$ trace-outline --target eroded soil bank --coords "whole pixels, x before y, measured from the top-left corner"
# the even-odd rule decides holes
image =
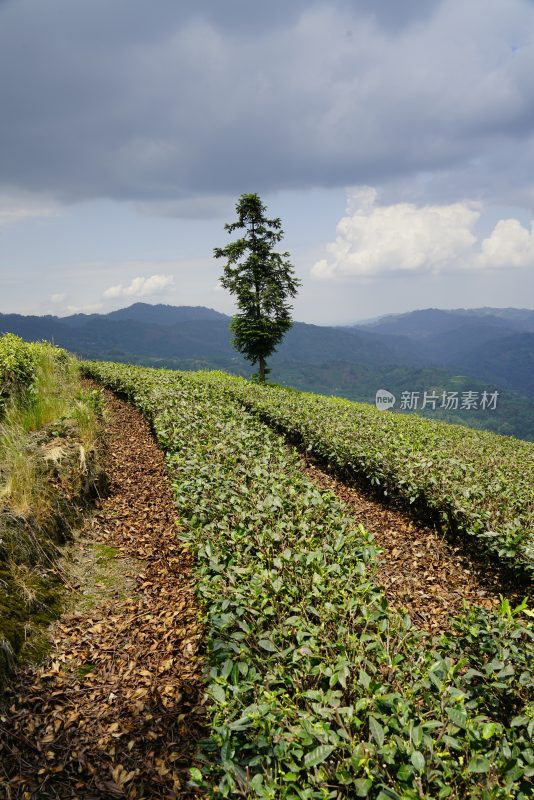
[[[202,633],[192,580],[190,555],[178,540],[174,508],[163,457],[139,412],[107,392],[110,496],[100,502],[79,535],[70,572],[77,587],[70,610],[55,627],[51,654],[41,666],[22,669],[12,684],[0,720],[0,795],[9,798],[182,798],[194,796],[187,785],[189,768],[193,765],[198,740],[203,731],[203,691],[199,647]]]
[[[103,439],[98,434],[98,425],[95,420],[95,438],[83,431],[74,419],[63,419],[48,424],[26,436],[8,426],[1,431],[5,446],[0,456],[0,695],[18,661],[36,661],[47,648],[48,625],[61,614],[64,588],[68,581],[61,565],[61,555],[95,499],[107,491],[107,479],[101,463],[105,460]],[[10,452],[6,454],[6,442],[11,435]]]

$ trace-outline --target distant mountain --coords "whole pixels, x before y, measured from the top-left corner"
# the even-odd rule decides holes
[[[459,362],[467,373],[472,374],[493,382],[505,388],[521,392],[534,397],[534,333],[518,333],[492,341],[490,348],[486,344],[476,347],[465,355]]]
[[[458,324],[457,318],[450,312],[437,309],[425,309],[397,315],[389,315],[369,322],[365,322],[349,327],[353,329],[366,330],[370,332],[398,336],[403,336],[416,339],[423,338],[450,330]]]
[[[432,308],[414,311],[396,315],[389,315],[373,320],[359,323],[349,327],[363,329],[377,333],[406,336],[412,338],[436,336],[447,331],[454,330],[467,321],[478,322],[482,325],[487,324],[499,327],[503,330],[534,332],[534,310],[507,308],[500,309],[487,307],[475,309],[462,309],[444,310]]]
[[[428,360],[436,363],[461,366],[469,353],[479,351],[481,347],[491,351],[492,343],[517,335],[515,328],[504,321],[495,317],[472,318],[460,316],[455,318],[456,322],[454,326],[443,330],[439,333],[428,334],[420,338],[417,343],[418,352]]]
[[[393,315],[351,327],[349,330],[363,331],[397,337],[398,341],[411,346],[411,354],[427,366],[459,370],[478,378],[492,381],[506,389],[516,391],[534,397],[534,310],[505,308],[481,308],[448,310],[430,309],[420,310],[400,315]]]
[[[531,332],[534,332],[534,309],[498,308],[484,307],[476,309],[455,309],[452,313],[459,315],[483,317],[496,317],[515,325],[519,329]]]
[[[176,306],[161,304],[154,305],[138,302],[126,308],[117,310],[104,315],[94,314],[89,315],[79,314],[59,318],[61,322],[78,327],[89,321],[104,318],[111,320],[130,320],[152,324],[163,325],[171,325],[185,321],[198,320],[229,320],[228,316],[209,308],[201,306]]]
[[[228,316],[204,307],[178,307],[137,303],[127,308],[107,314],[74,315],[69,317],[26,317],[19,315],[0,315],[0,332],[11,331],[30,339],[48,338],[84,357],[117,358],[144,357],[198,360],[205,361],[215,358],[217,367],[226,361],[230,365],[238,363],[245,369],[245,363],[233,348]],[[272,361],[289,360],[307,363],[318,363],[339,360],[372,366],[386,366],[410,361],[410,356],[399,351],[395,341],[379,335],[374,336],[364,331],[348,331],[338,328],[311,325],[297,322],[293,325]]]
[[[431,416],[534,439],[534,331],[534,311],[513,309],[484,309],[444,311],[437,309],[426,309],[408,314],[390,316],[357,326],[332,327],[295,323],[269,362],[273,381],[299,388],[373,403],[377,389],[388,389],[399,397],[403,391],[469,391],[499,390],[502,398],[495,413],[457,412],[453,414],[437,409]],[[85,358],[110,360],[181,369],[221,369],[235,374],[250,375],[251,367],[233,348],[228,316],[209,308],[135,303],[129,307],[105,314],[78,314],[65,317],[46,316],[0,315],[0,333],[11,331],[29,340],[47,339]]]

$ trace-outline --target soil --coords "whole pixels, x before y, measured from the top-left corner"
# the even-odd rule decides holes
[[[198,740],[204,733],[204,698],[199,649],[203,630],[194,594],[190,554],[177,537],[176,515],[162,455],[140,413],[107,391],[110,493],[88,518],[71,553],[69,572],[74,588],[69,610],[54,628],[51,652],[42,664],[21,669],[11,684],[0,718],[0,795],[8,800],[42,798],[117,799],[191,798],[196,794],[188,785],[189,767],[194,766]]]

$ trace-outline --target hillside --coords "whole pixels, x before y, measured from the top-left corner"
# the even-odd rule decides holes
[[[486,308],[444,310],[433,308],[418,310],[401,314],[391,314],[372,320],[360,322],[353,326],[383,333],[413,337],[421,337],[430,336],[454,329],[466,321],[477,321],[481,324],[488,322],[494,325],[501,325],[502,329],[527,331],[534,332],[534,310],[528,309],[504,308]]]
[[[152,424],[160,445],[164,448],[186,541],[196,554],[200,595],[206,617],[210,737],[201,766],[190,771],[194,785],[213,795],[275,798],[320,797],[324,788],[333,797],[506,798],[527,799],[532,787],[530,698],[531,694],[532,635],[524,604],[512,609],[509,600],[474,607],[454,617],[438,639],[429,636],[400,608],[398,612],[375,581],[379,552],[372,537],[330,490],[320,491],[279,432],[341,472],[351,486],[360,478],[387,497],[392,492],[442,523],[442,531],[462,532],[479,556],[504,560],[520,582],[532,563],[532,513],[528,499],[532,478],[532,445],[411,417],[396,417],[347,402],[255,385],[223,374],[183,374],[102,363],[84,365],[91,375],[135,401]],[[428,595],[434,585],[431,564],[424,564]]]
[[[245,362],[235,354],[228,327],[231,318],[212,310],[202,307],[177,307],[137,303],[129,307],[105,314],[77,315],[69,317],[6,315],[0,315],[0,330],[12,332],[30,339],[51,338],[82,356],[119,357],[145,357],[219,361],[223,359],[230,365],[245,367]],[[344,360],[350,363],[385,365],[408,360],[388,337],[296,322],[279,348],[277,359],[308,363],[319,363],[330,360]]]
[[[410,416],[384,414],[367,405],[255,383],[222,373],[155,370],[109,362],[84,362],[81,369],[94,381],[83,391],[104,414],[109,489],[78,531],[60,576],[69,590],[69,606],[54,628],[51,651],[15,674],[7,685],[0,729],[0,789],[9,797],[181,797],[314,798],[384,797],[527,800],[532,791],[532,671],[534,645],[526,599],[534,562],[532,444]],[[4,388],[19,373],[26,382],[26,355],[51,349],[17,342],[21,359],[4,359]],[[60,364],[75,366],[68,355],[58,350]],[[12,565],[18,590],[22,571]],[[9,621],[9,601],[0,612]]]
[[[471,391],[500,390],[498,409],[490,413],[473,411],[452,413],[438,407],[431,413],[434,417],[530,439],[534,437],[534,334],[528,331],[534,312],[513,309],[451,312],[430,309],[351,328],[319,326],[296,322],[270,361],[272,381],[305,390],[337,395],[372,404],[378,389],[387,389],[400,398],[403,391]],[[136,303],[129,307],[105,314],[79,314],[67,317],[0,315],[0,331],[9,331],[31,340],[48,339],[84,358],[115,360],[144,365],[191,370],[220,369],[243,376],[250,376],[251,368],[232,347],[228,317],[212,309]]]
[[[69,325],[79,327],[90,321],[97,320],[103,318],[114,320],[132,320],[144,323],[160,325],[171,325],[190,320],[229,320],[227,316],[210,308],[199,306],[174,306],[166,304],[150,304],[138,302],[126,308],[116,310],[104,315],[80,313],[59,318],[61,322]]]
[[[39,658],[46,649],[46,626],[59,615],[65,583],[63,572],[58,565],[61,546],[72,540],[72,529],[80,523],[82,513],[90,498],[105,488],[101,434],[102,416],[99,396],[84,391],[81,384],[79,366],[73,357],[59,349],[43,343],[29,344],[13,335],[0,337],[0,701],[8,676],[19,657],[25,660]]]
[[[381,319],[351,327],[350,330],[365,331],[399,337],[414,348],[414,352],[425,364],[463,371],[470,375],[490,382],[503,388],[534,397],[534,311],[527,309],[504,309],[485,308],[449,310],[428,309],[397,315],[387,316]]]

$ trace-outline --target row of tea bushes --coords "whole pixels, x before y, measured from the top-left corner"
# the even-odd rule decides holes
[[[442,527],[444,531],[452,530],[472,538],[473,547],[525,579],[534,572],[534,444],[513,438],[407,415],[380,412],[368,405],[276,387],[263,386],[222,373],[199,373],[196,379],[216,388],[286,434],[350,481],[363,483],[386,495],[398,498]]]

